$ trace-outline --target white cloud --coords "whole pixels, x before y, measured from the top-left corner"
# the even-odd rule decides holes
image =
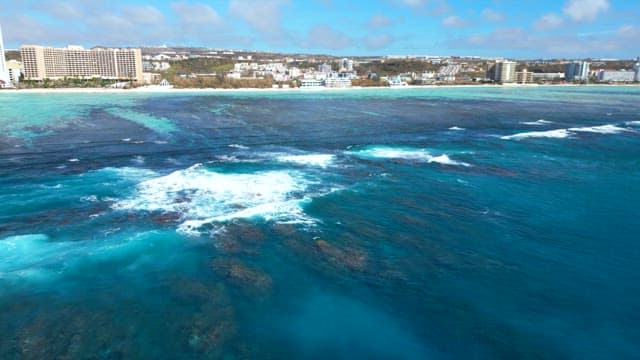
[[[281,19],[281,8],[290,2],[287,0],[266,0],[262,1],[246,0],[231,0],[229,4],[229,14],[244,20],[252,27],[256,30],[264,33],[268,33],[272,34],[282,32]]]
[[[364,38],[363,42],[366,48],[370,50],[377,50],[388,47],[392,43],[394,42],[395,38],[387,33],[382,35],[371,35]]]
[[[535,30],[543,31],[555,29],[560,27],[564,24],[564,19],[560,16],[554,13],[550,13],[541,17],[535,22],[533,26]]]
[[[442,20],[442,24],[447,27],[453,27],[458,28],[463,27],[467,25],[466,21],[455,15],[450,15]]]
[[[566,4],[563,10],[568,17],[575,21],[593,21],[600,13],[609,9],[609,0],[569,0]]]
[[[179,2],[177,3],[172,3],[171,7],[174,12],[182,24],[190,27],[209,24],[210,25],[220,25],[224,22],[222,18],[215,9],[208,5],[203,3],[195,3]]]
[[[60,2],[47,2],[39,4],[37,8],[43,9],[46,13],[50,14],[59,19],[65,19],[69,20],[82,18],[84,15],[83,11],[81,8],[80,4],[73,3],[66,1],[62,1]]]
[[[635,26],[627,24],[618,28],[616,32],[619,36],[624,37],[636,37],[640,36],[640,27]]]
[[[309,30],[307,47],[314,48],[319,48],[333,50],[340,50],[353,45],[354,41],[348,36],[325,25],[318,25],[313,27]]]
[[[503,14],[488,8],[486,8],[481,12],[481,16],[486,20],[492,22],[498,22],[502,21],[506,18]]]
[[[372,16],[370,20],[368,22],[368,26],[374,28],[379,28],[388,26],[392,24],[392,20],[382,14],[377,14],[373,16]]]
[[[468,50],[475,49],[491,56],[510,56],[509,53],[516,54],[521,51],[532,53],[537,57],[628,57],[628,45],[631,39],[638,38],[632,34],[640,29],[633,26],[623,26],[616,32],[602,32],[590,34],[586,36],[579,34],[547,34],[533,33],[521,28],[500,28],[488,33],[480,33],[448,41],[446,45],[451,48],[459,48]]]
[[[123,11],[123,15],[137,23],[147,25],[152,24],[156,24],[160,23],[164,21],[164,17],[161,11],[154,7],[149,5],[144,5],[142,6],[134,6],[126,7]]]

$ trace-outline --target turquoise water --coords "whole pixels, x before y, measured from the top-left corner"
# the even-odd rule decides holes
[[[591,87],[397,89],[308,92],[53,94],[0,93],[0,307],[0,359],[81,358],[370,358],[425,359],[566,358],[573,359],[634,358],[640,351],[640,257],[638,207],[640,200],[640,87]]]

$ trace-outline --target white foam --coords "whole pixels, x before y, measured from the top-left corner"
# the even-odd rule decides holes
[[[566,129],[557,129],[555,130],[544,131],[536,132],[528,132],[513,134],[515,135],[502,136],[501,139],[510,140],[520,140],[528,138],[566,138],[570,136],[570,132]]]
[[[429,163],[437,163],[445,165],[449,165],[462,166],[468,167],[471,165],[470,164],[463,162],[453,160],[448,157],[448,155],[444,154],[442,155],[433,157],[428,160]]]
[[[624,125],[635,126],[640,126],[640,121],[629,121],[624,123],[626,124]]]
[[[269,171],[245,174],[229,173],[219,173],[209,170],[199,164],[186,169],[174,172],[168,175],[140,182],[133,197],[114,203],[113,208],[120,210],[175,212],[180,214],[182,223],[177,229],[188,234],[197,234],[204,225],[223,222],[237,218],[248,218],[259,217],[266,220],[310,222],[304,214],[301,206],[310,194],[305,193],[312,182],[296,172],[278,171]]]
[[[140,155],[136,155],[138,156],[133,157],[132,162],[133,162],[138,165],[143,165],[145,162],[145,157]]]
[[[355,155],[362,157],[368,158],[391,159],[401,159],[410,160],[427,161],[433,157],[425,149],[420,149],[397,148],[381,146],[379,147],[372,147],[354,152]]]
[[[108,167],[93,171],[91,172],[104,173],[121,178],[124,178],[129,180],[140,181],[143,179],[146,179],[150,177],[157,176],[157,173],[151,170],[142,168],[130,167],[124,167],[118,168]]]
[[[335,160],[335,156],[331,154],[309,154],[307,155],[285,155],[277,157],[277,160],[281,162],[286,162],[295,163],[303,165],[307,165],[316,166],[324,168],[328,167]]]
[[[543,119],[540,119],[536,121],[522,122],[519,123],[521,124],[535,126],[539,126],[551,124],[553,123],[552,121],[548,121]]]
[[[584,132],[604,134],[615,134],[626,131],[630,130],[613,125],[609,124],[605,125],[590,127],[585,127],[571,128],[567,129],[574,132]]]
[[[449,130],[456,131],[462,131],[466,129],[464,128],[462,128],[457,126],[453,126],[453,127],[448,128]]]
[[[423,149],[401,148],[396,148],[383,146],[379,147],[373,147],[351,153],[364,158],[389,159],[398,159],[432,163],[437,163],[445,165],[449,165],[470,166],[470,164],[453,160],[449,158],[448,154],[443,154],[436,156],[431,155],[427,150]]]
[[[79,162],[80,160],[76,158],[71,158],[73,159],[68,159],[68,162]]]
[[[239,144],[232,144],[228,145],[228,147],[233,148],[244,150],[249,149],[249,147]]]

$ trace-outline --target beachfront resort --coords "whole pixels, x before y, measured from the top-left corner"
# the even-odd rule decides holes
[[[13,89],[86,87],[127,88],[142,87],[161,88],[300,88],[304,89],[323,88],[344,88],[370,86],[402,87],[412,85],[538,84],[631,84],[640,82],[640,60],[556,59],[513,60],[502,58],[471,56],[397,56],[337,57],[325,55],[279,54],[227,49],[155,47],[133,48],[117,48],[95,47],[87,50],[81,46],[69,46],[60,48],[38,45],[22,45],[20,49],[9,51],[11,59],[7,61],[0,27],[0,87]]]

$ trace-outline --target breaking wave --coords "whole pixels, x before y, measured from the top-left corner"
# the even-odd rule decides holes
[[[605,125],[590,127],[584,127],[570,128],[567,130],[574,132],[585,132],[605,134],[615,134],[630,130],[613,125],[608,124],[610,125]]]
[[[408,148],[381,146],[371,146],[359,150],[347,152],[350,154],[367,159],[398,159],[432,163],[438,163],[444,165],[469,166],[471,165],[467,163],[453,160],[446,154],[435,156],[431,154],[425,149]]]
[[[501,139],[510,140],[519,140],[529,138],[566,138],[576,133],[586,133],[609,134],[616,134],[624,132],[629,132],[633,130],[610,124],[587,127],[576,127],[565,129],[558,129],[546,131],[528,132],[519,133],[512,135],[501,136]]]
[[[335,158],[335,156],[331,154],[311,154],[307,155],[285,155],[277,157],[277,160],[281,162],[296,163],[296,164],[316,166],[320,167],[325,168],[332,164]]]
[[[551,124],[554,122],[542,119],[540,119],[536,121],[522,122],[519,123],[521,124],[535,126],[539,126]]]
[[[187,169],[176,171],[170,174],[143,181],[137,185],[135,193],[130,198],[114,203],[113,208],[118,210],[172,213],[179,215],[180,224],[177,230],[192,235],[200,234],[205,226],[240,218],[261,218],[268,221],[299,223],[310,223],[314,221],[305,215],[302,207],[304,203],[311,200],[309,190],[314,181],[307,179],[301,173],[289,171],[267,171],[252,173],[220,173],[209,170],[199,163]]]
[[[519,133],[512,135],[502,136],[501,139],[510,140],[519,140],[529,138],[566,138],[570,136],[570,132],[566,129],[558,129],[554,130],[547,131],[527,132]]]

